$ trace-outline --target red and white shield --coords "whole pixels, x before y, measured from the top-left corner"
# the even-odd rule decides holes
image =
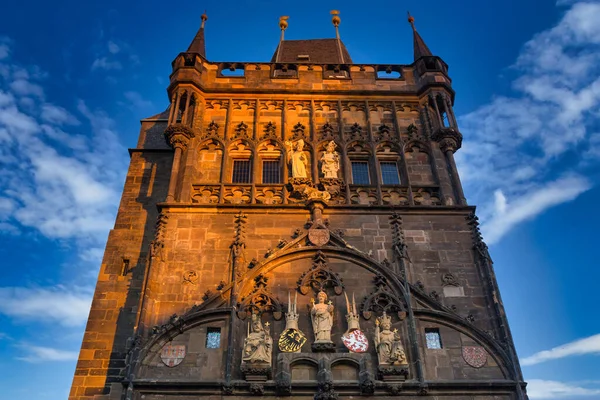
[[[367,351],[369,343],[367,338],[363,332],[357,329],[350,332],[345,333],[342,337],[343,344],[352,352],[357,353],[363,353]]]
[[[174,367],[178,365],[182,362],[185,357],[186,353],[186,345],[173,345],[172,343],[168,343],[163,346],[161,352],[160,357],[164,364],[169,367]]]
[[[467,364],[474,368],[478,368],[482,367],[486,364],[487,358],[487,353],[483,347],[469,346],[462,346],[462,352],[463,358]]]

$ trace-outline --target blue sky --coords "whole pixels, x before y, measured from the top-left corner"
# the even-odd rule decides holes
[[[206,32],[208,58],[215,61],[268,61],[279,37],[278,16],[290,15],[287,39],[333,37],[330,9],[341,9],[341,36],[356,63],[411,63],[413,38],[406,20],[407,3],[301,2],[240,1],[226,6],[181,0],[175,8],[164,2],[86,2],[66,0],[59,4],[35,0],[5,7],[0,32],[0,250],[3,265],[0,281],[0,388],[0,399],[31,398],[66,399],[107,233],[113,224],[128,160],[126,148],[135,146],[141,119],[167,107],[166,87],[172,59],[187,48],[199,25],[199,16],[206,7],[209,16]],[[455,109],[466,142],[456,155],[469,203],[477,205],[484,235],[490,246],[507,312],[532,399],[600,399],[600,326],[596,290],[600,277],[595,246],[600,152],[600,2],[513,0],[498,2],[465,0],[460,2],[436,1],[409,3],[418,29],[433,52],[447,61],[457,94]],[[33,376],[36,384],[12,386],[10,382],[30,382]]]

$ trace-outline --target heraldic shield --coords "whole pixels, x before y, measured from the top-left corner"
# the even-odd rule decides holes
[[[487,353],[483,347],[469,346],[462,346],[462,352],[463,358],[467,364],[474,368],[478,368],[482,367],[486,364],[487,358]]]
[[[352,352],[357,353],[365,353],[368,349],[368,340],[366,336],[362,331],[356,329],[343,335],[342,336],[342,341],[345,346]]]
[[[166,366],[170,367],[174,367],[178,365],[182,362],[185,357],[186,353],[186,345],[173,345],[172,343],[168,343],[163,346],[160,355],[161,359]]]
[[[305,335],[301,331],[294,329],[285,329],[280,336],[278,344],[280,351],[285,352],[299,352],[301,348],[307,340]]]

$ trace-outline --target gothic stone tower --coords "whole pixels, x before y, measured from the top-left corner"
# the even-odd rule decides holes
[[[445,61],[433,55],[413,26],[414,62],[408,65],[356,65],[340,39],[284,40],[287,16],[280,19],[282,36],[271,62],[210,62],[205,55],[203,14],[201,28],[188,49],[174,58],[168,91],[171,104],[165,112],[143,120],[137,147],[130,150],[131,159],[116,223],[109,236],[70,396],[74,399],[177,400],[266,397],[326,400],[349,399],[353,396],[424,398],[451,400],[505,400],[526,398],[520,369],[487,249],[481,238],[473,206],[466,204],[453,155],[461,147],[461,137],[452,108],[454,95]],[[340,19],[335,11],[332,18],[337,32]]]

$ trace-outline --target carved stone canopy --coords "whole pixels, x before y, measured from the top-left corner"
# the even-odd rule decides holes
[[[276,298],[275,298],[267,287],[268,278],[261,274],[254,279],[254,289],[246,296],[241,299],[237,306],[237,314],[240,319],[245,319],[249,313],[254,313],[261,314],[265,312],[272,312],[275,320],[280,320],[283,315],[283,304]]]
[[[373,312],[390,314],[393,312],[397,312],[398,317],[402,320],[406,317],[406,306],[404,301],[394,293],[390,289],[385,278],[381,275],[375,276],[374,281],[376,288],[368,296],[364,298],[361,309],[363,317],[367,320],[371,318]]]
[[[327,258],[323,252],[317,251],[313,259],[313,264],[311,268],[302,274],[298,281],[298,290],[305,296],[311,288],[316,293],[330,287],[332,287],[336,295],[341,295],[344,289],[344,285],[340,276],[329,268],[327,264]]]
[[[173,124],[166,128],[164,135],[169,145],[173,148],[179,148],[186,149],[188,145],[190,140],[196,136],[193,130],[183,125],[179,124]]]

